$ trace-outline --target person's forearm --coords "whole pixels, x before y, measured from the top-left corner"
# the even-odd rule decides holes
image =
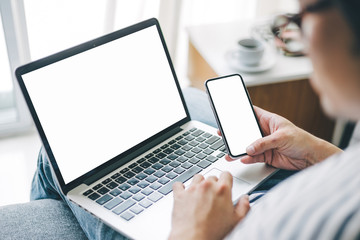
[[[342,152],[342,150],[334,145],[326,141],[321,139],[314,136],[312,136],[312,140],[311,143],[313,146],[312,151],[313,149],[312,153],[309,153],[308,157],[308,161],[310,165],[312,165],[322,161],[334,154],[341,152]]]

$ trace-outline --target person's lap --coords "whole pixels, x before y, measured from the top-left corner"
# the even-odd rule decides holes
[[[51,199],[63,200],[70,208],[81,227],[84,231],[88,238],[95,239],[104,239],[108,238],[115,239],[125,239],[124,237],[103,223],[98,219],[68,200],[61,192],[58,185],[55,180],[45,153],[42,148],[39,155],[37,169],[32,183],[31,196],[31,200],[44,199],[50,198]],[[213,115],[205,92],[192,88],[188,88],[183,90],[185,101],[187,102],[189,111],[191,118],[210,125],[217,128],[216,122]],[[285,175],[280,171],[258,189],[262,191],[268,190],[290,174],[285,172]]]

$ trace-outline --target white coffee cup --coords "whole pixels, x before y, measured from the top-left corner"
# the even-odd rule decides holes
[[[234,51],[232,57],[238,60],[241,64],[249,66],[258,66],[264,54],[264,45],[258,40],[251,38],[247,38],[238,41],[237,49]]]

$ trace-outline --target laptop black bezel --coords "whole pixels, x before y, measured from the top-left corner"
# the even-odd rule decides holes
[[[71,190],[81,184],[96,173],[98,173],[116,163],[122,165],[131,160],[125,157],[129,155],[129,154],[137,151],[161,136],[177,128],[190,121],[190,117],[172,62],[158,20],[153,18],[144,21],[114,32],[100,37],[46,57],[26,64],[16,69],[15,74],[29,110],[39,134],[43,145],[62,191],[65,195]],[[57,164],[49,143],[36,112],[21,75],[23,75],[62,60],[81,53],[91,49],[142,30],[152,26],[156,26],[172,73],[186,113],[186,117],[153,136],[130,149],[109,160],[103,164],[70,182],[65,184],[59,168]],[[120,162],[124,159],[124,162]]]

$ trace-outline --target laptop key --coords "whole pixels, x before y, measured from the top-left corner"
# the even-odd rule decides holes
[[[155,157],[153,157],[148,160],[150,163],[155,163],[159,161],[159,159]]]
[[[95,200],[100,197],[100,195],[94,192],[95,193],[93,193],[87,197],[90,198],[91,200]]]
[[[123,176],[129,179],[130,178],[134,177],[135,175],[136,174],[130,171],[129,171],[127,172],[123,175]]]
[[[174,170],[175,173],[180,174],[184,172],[185,170],[185,169],[181,167],[178,167],[175,169]]]
[[[127,221],[131,220],[135,215],[129,212],[126,212],[120,215],[120,216]]]
[[[203,158],[207,157],[207,155],[203,153],[200,153],[195,156],[200,159],[205,159]]]
[[[159,178],[160,178],[166,174],[166,173],[161,170],[160,170],[156,172],[155,171],[154,176],[155,176]]]
[[[204,143],[211,144],[213,144],[214,143],[220,139],[220,137],[214,136],[210,138]]]
[[[163,166],[163,165],[159,163],[156,163],[152,165],[152,169],[153,168],[157,170],[161,169]]]
[[[174,144],[170,147],[175,150],[176,150],[180,148],[182,146],[178,144]]]
[[[171,170],[174,168],[170,166],[166,166],[161,169],[161,170],[167,173],[171,171]]]
[[[146,197],[142,194],[140,193],[138,193],[132,197],[134,198],[133,199],[137,201],[140,201]]]
[[[156,182],[154,182],[151,186],[150,184],[150,188],[154,189],[155,190],[159,189],[162,185],[160,183]]]
[[[216,150],[220,148],[224,145],[223,141],[219,141],[214,144],[209,147],[213,150]]]
[[[164,177],[160,179],[159,178],[158,182],[164,185],[170,181],[168,178]]]
[[[204,133],[204,131],[199,129],[192,133],[193,136],[197,137]]]
[[[114,198],[107,194],[97,200],[95,201],[99,204],[102,205],[111,200],[112,199]]]
[[[175,168],[179,166],[181,164],[177,161],[174,161],[170,163],[169,166],[174,167]]]
[[[109,210],[113,209],[115,207],[124,201],[119,198],[114,198],[114,199],[105,204],[104,207],[108,209]]]
[[[131,186],[125,183],[124,183],[123,184],[122,183],[119,187],[117,187],[123,191],[125,191],[131,187]]]
[[[117,196],[122,192],[118,189],[117,188],[113,189],[111,192],[110,190],[110,194],[114,196]]]
[[[138,205],[133,206],[131,209],[130,207],[130,211],[136,214],[137,214],[141,213],[144,209],[140,206]]]
[[[191,152],[196,153],[196,154],[201,152],[203,150],[197,147],[196,147],[192,149]]]
[[[205,159],[208,161],[212,162],[213,163],[217,161],[219,159],[211,155],[210,155]]]
[[[152,183],[157,180],[157,178],[153,176],[150,176],[146,178],[147,179],[144,179],[150,183]]]
[[[178,176],[176,173],[172,172],[169,173],[165,176],[170,179],[173,179]]]
[[[145,168],[144,173],[145,173],[149,175],[153,174],[155,171],[154,169],[150,168],[146,169]]]
[[[183,156],[181,156],[176,160],[179,162],[183,163],[188,160],[188,158]],[[196,154],[191,155],[193,156]],[[191,158],[190,156],[189,158]]]
[[[97,190],[101,188],[103,185],[102,184],[98,184],[91,189],[96,190]]]
[[[135,186],[131,187],[128,191],[132,193],[133,194],[139,193],[138,192],[142,189],[138,188],[140,187]]]
[[[166,165],[170,163],[171,161],[168,159],[165,158],[161,160],[160,159],[160,163],[164,165]]]
[[[188,152],[187,152],[184,156],[188,158],[190,158],[196,155],[194,154],[196,153]],[[178,159],[177,159],[178,161],[180,160]]]
[[[147,175],[143,173],[140,173],[134,177],[138,178],[136,179],[142,180],[146,178],[147,176]]]
[[[141,182],[136,185],[139,186],[141,188],[145,188],[150,184],[146,182]]]
[[[98,194],[99,192],[102,196],[103,195],[110,191],[108,188],[104,187],[102,187],[102,188],[98,190]]]
[[[174,152],[174,150],[170,148],[167,148],[162,151],[167,154],[172,154],[170,153]]]
[[[211,162],[204,160],[203,160],[197,164],[197,166],[201,166],[200,167],[205,169],[206,168],[211,165]]]
[[[135,173],[139,173],[143,171],[144,169],[138,166],[133,169],[131,170]]]
[[[118,184],[114,182],[111,182],[105,186],[109,188],[109,189],[113,189],[118,186]]]
[[[151,194],[153,191],[152,189],[148,188],[145,189],[140,192],[147,196]]]
[[[120,173],[122,174],[130,170],[128,169],[130,168],[125,168],[121,170]]]
[[[157,153],[161,152],[161,149],[157,148],[159,149],[156,149],[151,153],[155,154],[159,154]]]
[[[126,200],[132,196],[132,194],[128,192],[123,192],[123,193],[119,195],[119,196],[125,200]]]
[[[208,155],[212,154],[214,151],[208,148],[209,149],[206,149],[202,152]]]
[[[142,158],[138,160],[137,161],[136,163],[140,164],[144,162],[146,159],[147,158]]]
[[[109,178],[105,179],[107,180],[102,181],[102,184],[106,185],[107,184],[111,182],[112,180]]]
[[[205,143],[201,143],[201,144],[197,146],[202,149],[206,149],[209,145]]]
[[[120,173],[117,173],[113,175],[112,174],[111,178],[114,179],[118,178],[120,175]]]
[[[187,162],[184,163],[180,166],[186,169],[188,169],[193,166],[191,163]]]
[[[122,203],[116,208],[111,212],[113,212],[118,215],[120,214],[132,206],[136,203],[134,200],[130,199]]]
[[[192,158],[188,161],[193,164],[195,164],[199,162],[201,160],[195,157]]]
[[[118,183],[121,184],[125,182],[126,182],[127,179],[121,176],[116,179],[114,180]]]
[[[164,195],[166,195],[172,191],[172,185],[176,182],[181,182],[183,183],[188,180],[196,174],[200,172],[202,170],[201,168],[197,166],[193,166],[193,167],[189,169],[182,174],[177,177],[170,182],[168,183],[158,191]]]
[[[156,202],[162,198],[163,196],[157,192],[154,192],[147,198],[153,202]]]
[[[166,154],[165,154],[161,152],[157,154],[156,157],[160,159],[164,159],[162,158],[166,157]]]
[[[87,196],[91,194],[92,192],[93,194],[93,190],[90,189],[86,191],[82,194],[85,196]]]
[[[134,178],[131,179],[126,182],[130,184],[130,185],[134,185],[140,182],[138,181],[140,180],[138,180]]]
[[[137,166],[137,163],[131,163],[133,164],[129,165],[130,170],[131,169]]]
[[[175,151],[175,154],[180,155],[182,155],[186,153],[187,152],[181,149],[179,149]]]
[[[138,204],[145,208],[147,208],[152,205],[152,202],[146,199],[143,200]]]
[[[146,162],[144,162],[140,164],[140,166],[146,169],[147,168],[152,165],[150,164],[152,163]]]

